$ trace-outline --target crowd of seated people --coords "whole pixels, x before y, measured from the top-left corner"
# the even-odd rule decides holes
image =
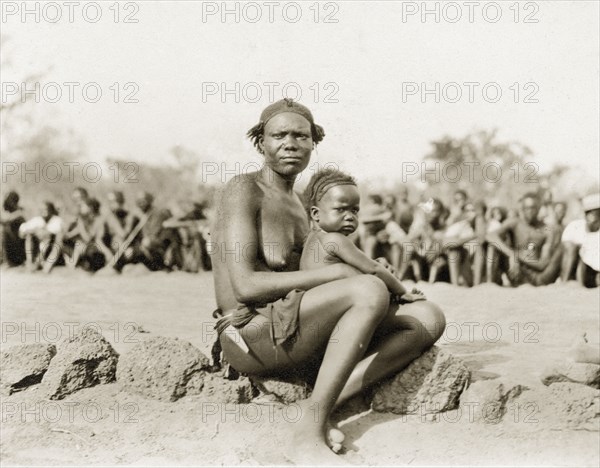
[[[71,201],[72,213],[62,215],[52,201],[45,201],[39,206],[36,215],[27,219],[18,194],[12,190],[6,195],[0,215],[0,224],[2,231],[1,262],[9,267],[24,265],[28,271],[41,270],[48,273],[58,264],[72,269],[79,268],[93,272],[105,269],[120,271],[128,264],[141,264],[151,271],[164,270],[181,270],[194,272],[210,269],[210,259],[206,251],[208,230],[204,204],[196,201],[191,209],[181,217],[174,217],[169,209],[155,207],[153,195],[147,192],[140,192],[135,200],[135,206],[128,209],[123,192],[117,191],[108,192],[104,206],[84,188],[78,186],[72,193]]]
[[[369,196],[369,203],[360,213],[361,226],[354,241],[372,258],[384,257],[391,263],[400,279],[412,279],[416,281],[447,281],[455,285],[470,286],[488,282],[504,285],[516,286],[527,283],[535,286],[575,280],[588,287],[598,286],[600,282],[600,193],[589,195],[580,200],[583,217],[578,217],[565,226],[568,205],[564,202],[553,202],[551,191],[525,193],[516,207],[496,206],[488,207],[483,200],[471,200],[465,190],[457,190],[453,195],[451,203],[447,206],[437,197],[411,206],[404,188],[399,197],[374,195]]]
[[[446,281],[458,286],[472,286],[487,282],[515,286],[527,283],[535,286],[574,280],[590,288],[600,284],[600,193],[589,195],[580,200],[582,216],[570,215],[574,220],[565,225],[569,205],[563,202],[553,202],[551,191],[525,193],[515,207],[489,206],[483,200],[472,200],[465,190],[456,190],[448,206],[436,197],[414,204],[410,202],[407,187],[402,187],[396,194],[371,194],[359,215],[360,227],[354,238],[357,245],[371,258],[385,257],[394,268],[399,278],[433,282]],[[50,272],[57,264],[94,272],[103,269],[121,271],[127,264],[141,264],[150,270],[180,270],[194,272],[210,269],[210,258],[207,251],[208,223],[203,202],[190,202],[182,216],[173,216],[170,210],[156,207],[152,194],[143,191],[137,195],[134,205],[128,207],[123,192],[109,191],[103,204],[79,186],[71,194],[71,214],[60,214],[53,202],[44,200],[34,217],[27,218],[16,192],[11,191],[5,197],[0,216],[2,243],[0,261],[9,267],[23,265],[29,270]]]

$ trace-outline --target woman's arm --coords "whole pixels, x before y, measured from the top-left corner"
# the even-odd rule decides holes
[[[237,301],[241,303],[263,302],[275,300],[284,296],[294,289],[307,290],[328,282],[347,277],[352,275],[353,269],[345,265],[332,265],[314,270],[283,272],[256,271],[258,263],[258,245],[257,218],[263,197],[263,193],[252,178],[238,177],[227,184],[221,200],[221,212],[218,214],[223,235],[218,237],[223,241],[221,245],[216,246],[226,263],[234,295]]]
[[[330,246],[335,246],[333,251],[327,252],[339,258],[345,263],[357,269],[362,273],[375,275],[383,281],[391,292],[395,294],[399,297],[406,293],[406,290],[397,277],[395,276],[381,263],[371,259],[361,251],[346,237],[338,233],[329,233],[324,236],[325,245]]]

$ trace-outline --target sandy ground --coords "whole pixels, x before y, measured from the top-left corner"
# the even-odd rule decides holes
[[[284,451],[298,409],[293,406],[219,405],[188,396],[172,404],[151,401],[119,391],[117,383],[83,390],[60,402],[46,401],[34,388],[2,399],[2,438],[0,450],[3,465],[107,465],[120,464],[149,465],[266,465],[287,463]],[[17,270],[1,271],[2,348],[27,342],[56,342],[84,325],[94,323],[121,354],[125,352],[139,340],[156,335],[184,338],[207,353],[213,338],[211,311],[214,307],[212,276],[208,273],[196,275],[181,273],[161,273],[100,277],[58,269],[50,277]],[[536,288],[524,286],[514,290],[487,284],[468,290],[444,284],[422,285],[421,289],[445,310],[449,325],[438,345],[463,358],[473,373],[473,380],[507,377],[525,385],[538,386],[541,368],[561,358],[578,332],[587,331],[591,342],[599,342],[600,291],[583,289],[573,284]],[[336,417],[347,436],[345,462],[369,465],[495,465],[598,466],[600,462],[599,432],[555,430],[537,421],[531,407],[515,407],[505,423],[493,424],[472,423],[468,415],[453,411],[432,422],[419,415],[406,417],[372,412],[357,398],[340,410]]]

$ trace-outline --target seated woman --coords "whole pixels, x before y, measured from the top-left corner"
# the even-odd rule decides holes
[[[215,224],[211,232],[211,249],[217,305],[226,314],[219,323],[220,339],[225,358],[239,372],[257,375],[296,375],[302,368],[319,367],[314,389],[309,399],[301,402],[300,419],[294,425],[288,456],[298,464],[328,464],[341,462],[329,448],[326,434],[329,416],[336,405],[386,377],[395,374],[432,345],[441,335],[445,326],[444,316],[438,307],[425,300],[390,308],[389,293],[383,281],[373,275],[360,274],[354,267],[341,263],[307,271],[299,271],[299,262],[309,227],[307,215],[300,197],[294,191],[295,178],[308,166],[312,150],[324,137],[323,129],[315,124],[311,112],[304,106],[287,99],[268,106],[261,115],[259,123],[247,133],[264,159],[264,165],[258,172],[243,174],[228,182],[217,200]],[[335,330],[335,340],[330,339]]]
[[[49,273],[60,257],[62,249],[62,242],[64,225],[63,221],[58,215],[58,211],[52,202],[44,201],[41,207],[41,212],[40,216],[35,217],[20,225],[19,230],[19,236],[25,240],[26,264],[26,268],[30,271],[36,271],[41,265],[44,273]]]

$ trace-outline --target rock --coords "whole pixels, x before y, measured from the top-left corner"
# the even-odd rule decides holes
[[[550,398],[542,403],[542,411],[547,414],[553,425],[560,428],[579,429],[600,431],[600,391],[585,385],[570,383],[556,383],[549,386],[550,394]]]
[[[405,369],[392,378],[378,385],[374,391],[371,406],[373,410],[383,412],[390,412],[398,414],[413,414],[420,410],[422,414],[443,412],[457,408],[460,395],[470,381],[470,372],[461,360],[435,346],[414,361]]]
[[[203,353],[188,342],[174,338],[169,338],[157,336],[136,344],[131,350],[120,358],[117,370],[117,380],[123,389],[131,393],[136,393],[148,398],[164,401],[175,401],[185,395],[187,385],[194,374],[206,371],[209,367],[209,361]],[[200,387],[200,383],[196,381],[195,386]]]
[[[56,356],[52,360],[48,369],[43,377],[41,387],[50,399],[61,399],[78,390],[100,384],[114,382],[118,358],[118,355],[108,341],[93,327],[84,327],[80,332],[68,337],[58,344]]]
[[[32,385],[40,383],[49,366],[50,362],[56,353],[56,346],[52,344],[37,343],[14,346],[3,352],[0,358],[0,392],[4,395],[9,395]]]
[[[517,384],[506,383],[496,379],[494,380],[478,381],[469,386],[467,390],[460,396],[460,403],[468,412],[471,421],[480,421],[494,424],[500,422],[506,413],[510,404],[525,391],[528,387]]]
[[[264,400],[273,400],[281,403],[288,404],[308,398],[312,390],[307,383],[297,378],[281,379],[255,377],[251,377],[251,383],[255,386],[259,393],[259,399]]]
[[[246,377],[241,377],[236,380],[230,380],[223,378],[220,374],[201,371],[193,374],[186,386],[186,395],[199,395],[203,397],[203,402],[212,403],[234,403],[241,404],[250,402],[253,396],[253,389],[250,380]]]
[[[565,360],[553,366],[547,368],[542,372],[541,381],[546,385],[550,385],[559,382],[568,382],[584,384],[600,390],[600,365],[588,363],[578,363]]]

